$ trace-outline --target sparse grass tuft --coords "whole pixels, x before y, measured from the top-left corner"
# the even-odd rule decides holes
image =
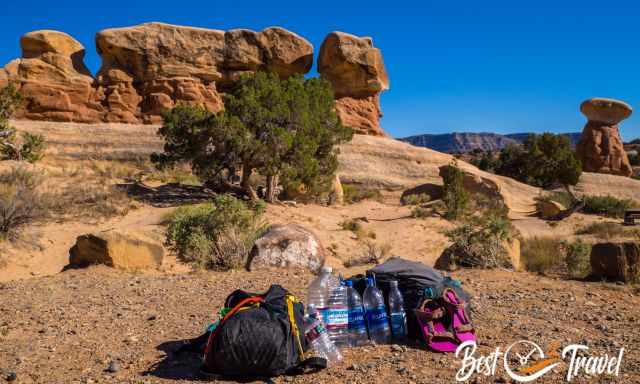
[[[527,270],[535,272],[544,273],[556,269],[562,265],[564,257],[562,251],[562,242],[558,238],[552,237],[534,237],[525,239],[521,242],[521,258]]]
[[[569,276],[573,278],[585,278],[591,271],[590,257],[591,251],[591,246],[592,245],[578,240],[572,243],[565,243],[564,246],[566,250],[565,262]]]
[[[352,184],[343,184],[344,202],[348,204],[351,204],[359,202],[363,200],[374,200],[379,202],[383,202],[383,197],[380,191],[371,189],[366,189],[358,185]]]
[[[638,202],[628,199],[620,199],[613,196],[585,196],[584,199],[585,205],[584,212],[594,214],[615,218],[623,218],[626,210],[633,208],[638,207]]]
[[[42,195],[39,190],[43,182],[43,175],[29,170],[24,167],[16,167],[0,174],[0,240],[4,240],[10,236],[15,235],[20,228],[46,216],[46,206],[43,202]]]
[[[378,264],[384,261],[389,255],[391,251],[391,246],[388,244],[377,244],[371,241],[365,241],[365,247],[361,254],[355,258],[351,258],[343,263],[346,268],[363,265]]]
[[[592,235],[600,239],[609,240],[614,238],[623,236],[625,234],[625,230],[621,224],[612,222],[599,222],[597,223],[593,223],[586,226],[577,230],[576,233],[578,235]]]

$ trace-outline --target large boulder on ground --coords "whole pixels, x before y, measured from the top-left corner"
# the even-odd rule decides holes
[[[141,231],[107,231],[94,234],[83,235],[78,237],[74,246],[70,251],[70,265],[77,266],[83,266],[95,264],[102,264],[116,268],[128,270],[157,269],[162,265],[165,253],[160,241]]]
[[[583,131],[581,139],[576,148],[577,154],[582,163],[584,171],[589,172],[605,173],[630,177],[633,172],[620,135],[618,124],[632,114],[632,108],[627,104],[618,100],[599,98],[595,98],[582,102],[581,111],[588,119]]]
[[[627,282],[636,282],[640,277],[640,244],[632,242],[623,242],[619,243],[600,243],[593,246],[591,253],[591,260],[592,275],[597,278]]]
[[[245,267],[249,270],[254,270],[262,268],[303,268],[316,273],[323,266],[326,257],[325,250],[317,236],[309,230],[297,224],[289,224],[287,225],[273,225],[256,241]]]
[[[15,117],[21,118],[43,120],[89,122],[101,121],[103,108],[100,103],[101,95],[93,86],[94,81],[83,61],[85,52],[84,48],[77,40],[62,32],[47,30],[29,32],[21,37],[22,58],[14,60],[0,70],[0,86],[4,86],[9,82],[13,82],[26,100],[21,108],[15,113]]]
[[[332,84],[336,98],[336,109],[343,124],[351,127],[358,133],[380,136],[386,136],[379,123],[379,119],[382,115],[379,104],[379,94],[389,88],[389,80],[380,50],[374,47],[371,37],[359,37],[342,32],[332,32],[326,37],[321,46],[318,58],[318,73]]]
[[[313,47],[308,41],[293,33],[279,27],[272,27],[259,32],[241,29],[226,31],[170,25],[161,23],[147,23],[137,26],[103,30],[96,35],[97,49],[103,60],[97,79],[107,98],[108,120],[141,118],[148,122],[159,121],[159,114],[164,109],[173,107],[177,102],[186,102],[203,106],[213,111],[221,110],[223,106],[219,92],[230,88],[243,74],[260,70],[273,71],[284,77],[309,72],[313,58]]]
[[[557,216],[566,209],[563,205],[557,202],[550,200],[542,200],[537,202],[537,208],[541,218],[545,219],[549,219]]]
[[[464,254],[458,254],[459,250],[454,244],[444,250],[435,262],[434,267],[437,269],[448,271],[454,271],[462,267],[476,267],[471,265],[465,265],[464,259],[466,255]],[[521,258],[521,246],[520,241],[516,238],[512,238],[514,239],[502,241],[502,246],[505,253],[504,256],[504,262],[505,266],[510,265],[514,271],[524,271],[524,265]]]

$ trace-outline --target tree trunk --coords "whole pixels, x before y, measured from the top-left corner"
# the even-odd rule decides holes
[[[257,201],[258,197],[256,193],[253,189],[250,184],[250,179],[252,172],[252,168],[246,165],[243,165],[242,172],[241,187],[252,201]]]
[[[267,189],[265,199],[267,202],[272,203],[276,201],[277,197],[276,193],[278,185],[278,180],[279,178],[277,174],[273,175],[267,176]]]

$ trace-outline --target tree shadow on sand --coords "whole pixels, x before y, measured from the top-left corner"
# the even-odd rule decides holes
[[[188,204],[195,204],[209,201],[215,196],[215,192],[203,186],[186,185],[182,184],[174,183],[165,184],[157,187],[151,187],[141,183],[123,183],[117,187],[126,192],[129,197],[155,207],[170,207]]]

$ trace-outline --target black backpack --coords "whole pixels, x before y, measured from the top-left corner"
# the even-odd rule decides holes
[[[398,287],[403,297],[407,317],[408,337],[418,340],[422,338],[422,333],[415,316],[414,310],[420,307],[424,299],[440,299],[445,288],[450,288],[454,290],[459,298],[469,305],[470,295],[463,290],[459,282],[443,275],[438,271],[421,263],[394,257],[367,271],[367,276],[374,278],[377,286],[387,298],[390,288],[390,280],[398,281]],[[352,278],[355,287],[362,296],[366,286],[366,277],[359,275]],[[470,308],[466,307],[466,313],[471,313]]]
[[[265,294],[252,294],[238,289],[226,298],[225,305],[229,311],[210,334],[206,345],[202,370],[204,374],[225,376],[256,377],[270,377],[282,375],[303,373],[306,368],[317,370],[325,368],[327,363],[325,359],[314,357],[305,359],[308,345],[303,333],[304,305],[279,285],[272,285]]]

